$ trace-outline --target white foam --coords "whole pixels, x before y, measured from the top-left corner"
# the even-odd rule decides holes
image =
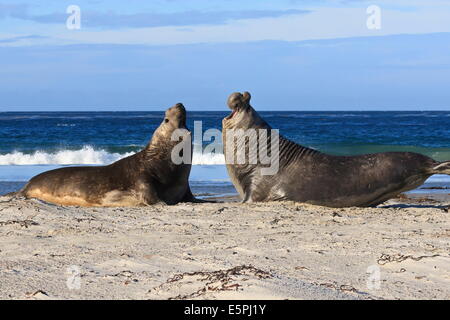
[[[90,146],[85,146],[81,149],[77,150],[63,150],[52,153],[50,153],[43,151],[37,151],[31,154],[24,154],[26,153],[16,151],[11,153],[0,155],[0,165],[70,165],[74,164],[76,165],[83,164],[96,165],[109,164],[122,158],[133,154],[132,152],[123,154],[115,153],[109,153],[104,150],[96,150]]]
[[[37,151],[33,153],[29,154],[17,151],[6,154],[0,154],[0,165],[104,165],[112,163],[120,159],[134,154],[134,152],[122,153],[110,153],[102,149],[95,149],[91,146],[85,146],[78,150],[62,150],[54,152]],[[205,154],[195,153],[193,156],[193,165],[213,165],[224,164],[225,160],[223,154]]]
[[[193,166],[194,165],[221,165],[225,164],[225,158],[223,154],[221,153],[217,153],[213,154],[213,153],[202,154],[198,153],[194,153],[192,161]]]

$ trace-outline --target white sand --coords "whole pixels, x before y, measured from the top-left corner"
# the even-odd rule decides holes
[[[92,208],[60,207],[33,200],[11,200],[7,197],[0,197],[0,299],[160,299],[179,298],[226,299],[450,299],[450,221],[447,202],[438,204],[409,204],[388,208],[366,208],[332,209],[288,203],[242,204],[237,203],[185,204],[139,208]],[[373,286],[368,289],[367,280],[374,276]],[[380,271],[380,282],[376,278],[376,270]],[[74,275],[69,273],[71,265]]]

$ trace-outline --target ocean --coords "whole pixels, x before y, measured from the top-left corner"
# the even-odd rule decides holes
[[[33,176],[41,172],[67,165],[101,165],[108,164],[138,151],[147,144],[153,132],[162,121],[164,112],[0,112],[0,194],[18,190]],[[327,153],[339,155],[351,155],[389,151],[408,151],[422,153],[440,161],[450,160],[450,111],[433,112],[324,112],[267,111],[260,113],[271,126],[280,130],[282,135],[298,143]],[[212,196],[236,194],[225,169],[223,155],[219,154],[205,154],[196,152],[193,157],[193,165],[190,181],[193,192],[203,198]],[[195,121],[202,121],[202,131],[212,128],[220,130],[222,118],[230,112],[188,112],[188,126],[192,131]],[[430,178],[424,186],[411,192],[449,192],[450,184],[450,175],[437,175]]]

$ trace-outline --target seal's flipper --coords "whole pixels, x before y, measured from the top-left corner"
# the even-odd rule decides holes
[[[181,201],[181,202],[202,203],[216,203],[216,201],[206,200],[196,198],[192,193],[190,189],[190,187],[188,187],[188,189],[185,195]]]
[[[433,173],[436,174],[446,174],[450,175],[450,161],[446,161],[448,162],[443,162],[433,168]]]
[[[10,201],[12,201],[20,198],[24,196],[19,192],[12,192],[2,195],[0,195],[0,203],[12,202]],[[3,198],[6,198],[6,200],[1,199]]]
[[[2,195],[4,197],[17,197],[21,195],[17,192],[12,192]]]
[[[182,202],[197,202],[197,200],[192,193],[189,186],[188,187],[188,188],[185,195],[184,196],[181,201]]]

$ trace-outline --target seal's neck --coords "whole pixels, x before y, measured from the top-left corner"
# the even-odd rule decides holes
[[[143,151],[148,158],[155,158],[155,157],[159,159],[164,160],[170,159],[172,149],[176,142],[166,138],[160,135],[158,131],[155,131],[150,141]]]
[[[154,160],[158,159],[167,163],[169,167],[175,167],[180,159],[180,156],[183,160],[183,163],[187,163],[189,155],[192,162],[192,146],[190,132],[185,128],[180,128],[181,132],[177,132],[159,127],[154,133],[151,140],[143,151],[146,157],[146,160]],[[174,155],[177,159],[171,159]],[[177,135],[173,136],[174,132]],[[175,152],[175,154],[171,153]]]
[[[232,119],[224,123],[224,129],[271,129],[270,125],[265,121],[261,118],[254,108],[249,105],[246,109],[241,111],[234,115]]]

